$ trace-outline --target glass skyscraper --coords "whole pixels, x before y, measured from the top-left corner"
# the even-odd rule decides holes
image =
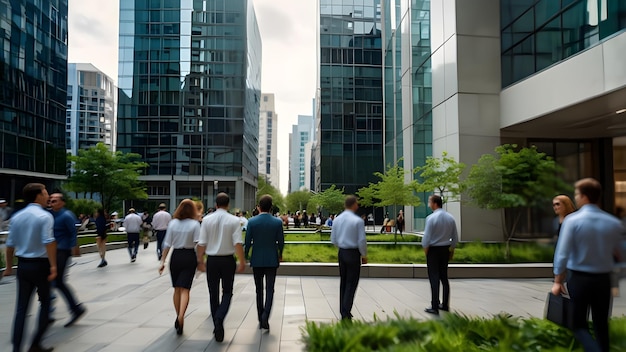
[[[383,170],[383,104],[381,24],[381,0],[319,0],[319,68],[317,126],[318,124],[318,150],[315,159],[318,164],[316,171],[316,190],[321,191],[334,184],[339,188],[344,188],[346,193],[353,193],[376,179],[372,173]]]
[[[204,201],[206,206],[211,206],[218,191],[231,195],[231,207],[250,209],[254,206],[258,167],[257,157],[261,67],[261,40],[251,0],[120,0],[118,150],[139,153],[150,166],[142,179],[147,181],[149,198],[155,202],[168,200],[171,208],[184,198],[196,197]]]
[[[22,187],[28,182],[43,182],[50,187],[58,180],[64,179],[66,174],[65,119],[67,76],[68,0],[0,0],[0,99],[0,185],[0,196],[8,199],[10,203],[20,197]]]

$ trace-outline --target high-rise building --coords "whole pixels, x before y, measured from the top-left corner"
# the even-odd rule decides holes
[[[0,53],[0,156],[0,196],[6,198],[11,203],[21,196],[21,191],[24,185],[30,182],[41,182],[50,187],[66,178],[65,112],[67,85],[67,74],[68,4],[67,0],[24,0],[22,1],[0,1],[0,43],[3,49]]]
[[[319,0],[319,61],[318,89],[316,116],[318,149],[314,158],[316,162],[316,191],[322,191],[334,184],[348,193],[353,193],[375,180],[374,172],[381,171],[384,167],[383,154],[383,89],[381,0],[364,0],[357,3],[352,0]]]
[[[312,116],[298,115],[298,124],[292,126],[292,132],[290,135],[290,155],[289,160],[290,166],[289,193],[304,189],[308,189],[309,186],[306,182],[307,178],[306,173],[310,171],[310,165],[306,164],[307,144],[313,141],[315,130],[315,120]]]
[[[87,149],[101,142],[105,144],[110,150],[115,151],[116,147],[116,125],[117,89],[112,79],[90,63],[69,63],[68,68],[66,143],[67,152],[76,155],[80,149]]]
[[[139,153],[150,166],[141,179],[147,182],[150,202],[166,201],[172,210],[181,199],[194,197],[201,199],[208,206],[213,206],[216,192],[225,192],[230,195],[232,208],[253,209],[258,173],[258,148],[261,63],[261,39],[251,0],[162,0],[142,1],[120,1],[118,151]]]
[[[277,156],[278,148],[278,116],[275,110],[275,99],[274,94],[262,94],[260,105],[259,134],[259,150],[258,163],[259,177],[265,177],[268,182],[278,189],[280,185],[279,170],[279,165]]]

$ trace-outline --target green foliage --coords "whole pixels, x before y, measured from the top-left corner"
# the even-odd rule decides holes
[[[360,203],[364,206],[375,206],[380,207],[401,205],[419,206],[421,202],[419,198],[413,193],[417,186],[417,182],[413,180],[407,183],[405,180],[406,173],[403,167],[399,166],[401,159],[393,165],[388,165],[385,173],[375,172],[374,175],[381,179],[376,183],[371,183],[366,187],[361,188],[357,193],[360,199]]]
[[[570,331],[545,320],[536,318],[519,318],[502,314],[489,318],[476,318],[453,314],[445,314],[439,319],[420,321],[413,318],[402,318],[396,314],[395,319],[377,320],[370,322],[355,321],[349,322],[325,323],[307,322],[303,330],[303,339],[306,350],[310,352],[360,351],[477,351],[582,351],[581,347],[577,345]],[[626,324],[626,317],[612,319],[610,324],[611,334],[611,350],[624,350],[626,346],[622,329]]]
[[[270,183],[266,182],[265,177],[259,177],[258,182],[258,187],[256,195],[256,203],[258,204],[260,197],[266,194],[272,196],[273,201],[274,209],[273,213],[280,212],[285,210],[285,201],[283,196],[281,192],[275,187]]]
[[[68,159],[73,163],[73,173],[67,180],[66,188],[71,191],[82,193],[99,194],[105,211],[109,211],[115,202],[127,199],[147,199],[145,186],[138,178],[142,169],[148,167],[147,163],[138,161],[142,156],[134,153],[111,152],[102,142],[86,150],[79,150],[77,157],[68,155]]]
[[[308,209],[308,205],[310,200],[312,196],[311,192],[307,190],[303,190],[299,191],[293,192],[287,195],[285,200],[286,202],[287,210],[293,213],[299,211]]]
[[[93,215],[98,208],[102,207],[101,203],[91,199],[75,199],[66,196],[66,208],[70,210],[77,216],[80,214],[84,214],[89,216]]]
[[[340,213],[343,209],[346,196],[343,189],[339,189],[333,184],[328,188],[323,191],[316,194],[311,198],[311,202],[314,208],[321,207],[329,213],[332,214],[336,214]]]
[[[443,152],[441,158],[427,157],[425,165],[417,167],[413,170],[423,181],[416,185],[416,192],[431,192],[436,191],[442,198],[443,203],[457,200],[460,195],[464,190],[465,186],[461,179],[461,175],[467,165],[455,161],[454,158],[448,156],[447,152]]]
[[[523,209],[546,204],[557,194],[569,188],[558,176],[562,169],[553,159],[544,153],[538,152],[535,146],[520,149],[515,145],[506,144],[495,148],[496,155],[486,154],[481,157],[477,164],[473,165],[466,181],[467,193],[471,202],[481,208],[502,210],[504,233],[507,241],[513,238]],[[504,216],[504,209],[516,209],[514,216],[510,219]]]

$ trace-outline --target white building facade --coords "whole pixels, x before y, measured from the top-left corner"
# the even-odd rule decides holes
[[[259,178],[265,178],[273,187],[279,188],[280,182],[280,171],[277,153],[278,149],[278,116],[275,110],[275,95],[272,93],[262,93],[260,105],[259,130],[259,149],[258,162]]]

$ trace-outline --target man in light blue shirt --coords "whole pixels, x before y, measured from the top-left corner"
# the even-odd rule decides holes
[[[562,223],[554,259],[554,271],[555,277],[552,294],[567,293],[563,283],[569,270],[569,275],[567,289],[570,295],[573,320],[573,331],[576,338],[583,346],[586,351],[609,351],[609,339],[610,283],[610,274],[614,266],[614,256],[619,256],[619,245],[624,229],[619,219],[601,210],[598,205],[602,192],[601,184],[593,178],[585,178],[575,183],[575,200],[579,210],[567,216]],[[588,329],[587,314],[589,308],[591,308],[595,340]]]
[[[426,224],[422,241],[422,245],[426,254],[428,274],[431,288],[431,307],[425,309],[425,312],[437,315],[440,310],[449,311],[449,301],[450,289],[448,277],[448,263],[452,258],[454,253],[454,249],[458,241],[458,235],[455,221],[453,217],[442,208],[442,198],[438,195],[433,195],[429,197],[428,204],[433,211],[426,219]],[[439,299],[439,283],[441,282],[443,289],[443,297],[441,305]]]
[[[335,218],[331,232],[331,241],[338,249],[338,256],[340,276],[340,313],[343,319],[351,320],[352,316],[351,311],[360,276],[360,268],[361,264],[367,264],[367,243],[365,233],[365,227],[363,219],[356,214],[359,206],[356,196],[348,195],[344,203],[345,210]]]
[[[6,259],[7,265],[4,276],[12,275],[12,263],[15,255],[18,259],[17,286],[17,301],[12,340],[14,352],[21,350],[25,321],[32,295],[36,289],[39,297],[40,309],[38,320],[38,326],[29,351],[51,351],[53,348],[44,348],[39,344],[49,324],[50,296],[50,282],[57,277],[56,256],[56,244],[53,232],[54,219],[52,215],[44,209],[47,204],[49,196],[45,186],[39,183],[30,183],[23,188],[23,199],[30,204],[14,215],[11,221],[6,246]]]

